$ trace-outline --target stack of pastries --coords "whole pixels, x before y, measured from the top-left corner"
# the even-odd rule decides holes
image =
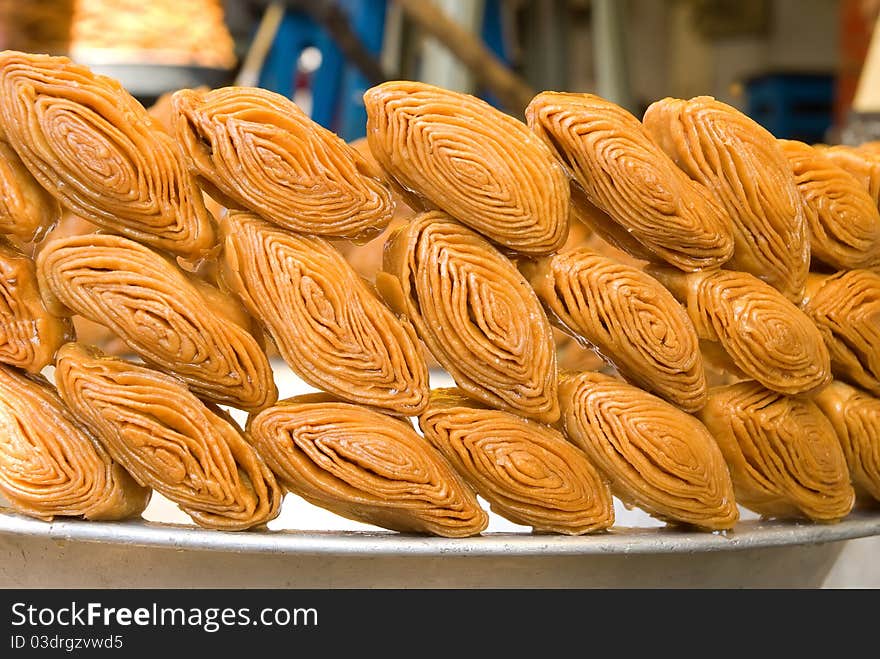
[[[294,495],[343,517],[399,532],[466,538],[486,531],[491,513],[540,533],[584,535],[614,528],[616,500],[675,527],[714,532],[735,529],[744,509],[764,517],[832,523],[880,500],[880,165],[870,148],[827,147],[777,139],[737,109],[709,97],[659,100],[640,119],[608,100],[586,93],[542,92],[518,119],[475,97],[413,81],[386,82],[366,91],[366,138],[350,145],[314,122],[291,101],[264,88],[183,89],[163,100],[161,113],[145,109],[117,83],[65,58],[6,51],[0,56],[0,366],[0,492],[14,509],[39,518],[123,519],[141,514],[155,490],[203,527],[228,531],[262,528],[279,515],[285,495]],[[286,367],[316,392],[280,400],[274,375]],[[438,368],[449,375],[455,387],[431,387]]]

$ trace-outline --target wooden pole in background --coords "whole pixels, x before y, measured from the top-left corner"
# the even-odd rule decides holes
[[[424,0],[395,0],[409,19],[427,34],[435,38],[445,46],[472,71],[476,79],[495,94],[508,111],[522,117],[525,108],[535,95],[535,91],[521,77],[511,70],[483,44],[479,38],[453,20],[432,2]]]

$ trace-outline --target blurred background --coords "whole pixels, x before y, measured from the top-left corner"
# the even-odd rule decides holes
[[[857,142],[878,137],[875,115],[880,108],[880,78],[870,52],[880,0],[149,0],[0,0],[0,48],[64,54],[117,78],[146,105],[154,104],[163,94],[186,86],[259,85],[293,98],[314,119],[349,141],[363,136],[365,119],[361,97],[365,88],[389,78],[415,79],[478,95],[518,117],[533,93],[547,89],[596,92],[640,115],[649,103],[664,96],[689,97],[706,93],[740,108],[780,137],[815,142]]]

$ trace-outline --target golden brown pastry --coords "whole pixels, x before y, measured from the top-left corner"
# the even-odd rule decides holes
[[[44,246],[36,257],[40,288],[52,311],[59,314],[77,314],[108,327],[149,364],[182,378],[198,395],[214,402],[248,410],[259,409],[276,401],[277,392],[268,358],[250,328],[239,325],[241,317],[232,299],[203,282],[189,277],[172,262],[147,247],[123,237],[103,234],[88,234],[54,240]]]
[[[583,452],[571,443],[557,430],[511,413],[487,408],[465,396],[459,389],[433,389],[429,406],[419,417],[419,425],[425,436],[449,461],[452,466],[490,505],[492,511],[514,523],[530,526],[537,531],[575,535],[605,530],[614,524],[614,508],[609,484]]]
[[[802,201],[809,232],[812,266],[818,263],[835,270],[880,266],[880,212],[875,201],[856,178],[838,166],[821,151],[797,140],[778,140],[780,145],[792,168]]]
[[[146,108],[153,121],[169,134],[174,135],[172,97],[176,90],[161,93],[154,103]],[[210,88],[204,86],[200,86],[193,89],[200,92],[207,92]]]
[[[639,269],[619,263],[585,246],[567,252],[522,263],[520,269],[532,285],[548,312],[548,316],[564,331],[591,345],[629,381],[692,413],[705,404],[706,384],[698,337],[692,322],[679,302],[655,279]]]
[[[385,171],[375,157],[370,149],[368,140],[365,136],[348,142],[349,146],[356,151],[369,166],[370,171],[377,173],[388,187],[392,197],[394,209],[392,221],[403,217],[407,218],[425,209],[423,200],[413,193],[401,187],[394,178]]]
[[[334,245],[359,276],[370,282],[374,282],[376,273],[381,269],[385,242],[394,229],[406,223],[409,218],[394,217],[385,231],[375,238],[365,243],[360,244],[349,241],[335,241]]]
[[[29,376],[9,366],[0,365],[0,492],[17,511],[49,521],[58,516],[82,517],[93,520],[117,520],[139,515],[149,502],[151,491],[138,485],[65,406],[50,383],[43,376]]]
[[[740,518],[729,473],[718,446],[705,427],[694,417],[653,395],[608,375],[586,372],[566,375],[560,381],[561,426],[568,438],[585,451],[591,460],[610,481],[613,494],[626,504],[639,507],[655,518],[671,523],[684,523],[706,530],[731,529]]]
[[[0,129],[35,179],[67,209],[97,225],[160,249],[194,260],[208,256],[215,245],[215,233],[194,178],[188,174],[175,141],[151,119],[146,111],[116,80],[93,73],[89,68],[62,57],[6,51],[0,53]]]
[[[730,221],[720,206],[699,186],[685,176],[650,138],[638,120],[623,108],[596,95],[555,92],[544,92],[536,95],[525,111],[529,127],[550,147],[585,193],[589,201],[602,210],[618,225],[617,233],[634,240],[655,260],[660,260],[687,271],[721,265],[732,256],[733,244]],[[597,229],[611,230],[611,226],[598,224]]]
[[[818,328],[830,353],[832,371],[835,377],[865,389],[880,397],[880,273],[862,269],[838,272],[832,275],[812,275],[808,281],[807,294],[804,303],[804,310]]]
[[[380,179],[381,174],[341,139],[309,118],[292,100],[263,88],[227,87],[211,91],[179,90],[172,98],[174,128],[190,167],[208,192],[227,207],[248,209],[275,224],[294,231],[318,235],[366,240],[380,233],[387,225],[393,213],[392,195]]]
[[[39,240],[59,219],[61,212],[59,204],[34,178],[11,147],[0,140],[0,233],[12,235],[26,242]]]
[[[304,236],[283,230],[248,212],[231,212],[220,222],[223,239],[223,281],[264,325],[285,361],[296,374],[313,386],[352,402],[368,405],[397,415],[412,416],[419,413],[427,403],[429,394],[427,367],[415,332],[409,323],[396,317],[329,243],[317,236]]]
[[[861,152],[872,154],[880,154],[880,140],[868,140],[870,141],[863,142],[857,145],[856,149]]]
[[[75,314],[71,319],[76,340],[84,344],[96,346],[106,353],[119,356],[133,354],[131,350],[112,330],[101,324]],[[69,212],[63,212],[60,219],[47,234],[43,242],[47,243],[53,240],[69,236],[93,233],[100,231],[99,227],[88,221]],[[40,245],[31,245],[32,249],[31,257],[39,250]]]
[[[488,526],[488,516],[481,508],[474,494],[438,451],[416,433],[410,422],[387,416],[359,405],[339,401],[326,394],[308,394],[281,401],[248,419],[247,429],[251,442],[287,488],[313,504],[350,519],[397,531],[423,533],[449,537],[465,537],[480,534]]]
[[[843,452],[830,423],[812,400],[788,396],[767,390],[755,381],[744,381],[710,390],[708,403],[698,415],[717,441],[729,467],[738,503],[766,517],[806,517],[817,522],[835,522],[848,515],[854,503],[854,496]]]
[[[0,236],[0,362],[13,365],[32,373],[37,373],[50,364],[58,347],[72,338],[72,328],[69,321],[57,317],[49,313],[45,306],[38,288],[37,277],[33,260],[15,248]]]
[[[139,482],[173,501],[201,527],[227,530],[242,530],[263,525],[278,515],[283,494],[273,475],[230,416],[218,407],[204,403],[194,396],[180,379],[147,367],[104,355],[96,349],[69,342],[58,351],[55,378],[61,397],[78,418],[96,435],[109,454]]]
[[[869,150],[864,150],[848,145],[835,145],[822,150],[822,153],[839,167],[850,174],[859,181],[862,186],[868,193],[876,205],[880,206],[880,153],[873,153]]]
[[[78,315],[74,315],[71,319],[74,329],[75,340],[85,345],[95,346],[105,353],[114,356],[124,356],[133,357],[135,352],[116,334],[106,326]]]
[[[751,273],[770,284],[793,302],[800,302],[810,261],[809,243],[806,220],[792,171],[775,137],[756,122],[735,108],[707,96],[700,96],[688,100],[665,98],[650,105],[643,118],[645,128],[666,153],[694,180],[704,185],[724,207],[733,222],[734,252],[726,267]]]
[[[612,219],[609,214],[592,203],[585,192],[572,180],[570,214],[572,224],[580,224],[589,227],[591,234],[583,241],[606,255],[613,255],[617,260],[634,265],[647,263],[656,260],[650,251],[620,225]],[[564,245],[559,251],[565,251]]]
[[[357,242],[349,240],[336,240],[334,245],[358,273],[361,277],[373,283],[376,273],[382,268],[382,255],[385,243],[393,229],[409,221],[417,212],[407,202],[406,198],[395,189],[393,180],[385,176],[383,171],[383,178],[390,187],[394,205],[394,212],[388,225],[380,234],[366,242]],[[363,137],[348,143],[354,149],[378,171],[382,172],[381,168],[369,149],[367,139]]]
[[[842,447],[858,502],[873,499],[880,502],[880,399],[841,381],[835,380],[815,397],[815,402],[832,424]]]
[[[473,96],[414,81],[392,81],[370,88],[364,95],[367,117],[367,137],[371,151],[386,173],[404,189],[424,198],[429,206],[443,211],[503,247],[524,254],[546,254],[559,249],[567,238],[569,211],[569,183],[565,173],[546,146],[535,139],[525,124]]]
[[[439,211],[421,213],[390,236],[385,249],[383,271],[377,274],[377,288],[393,310],[408,317],[434,357],[468,395],[491,406],[552,424],[558,417],[557,371],[551,327],[532,288],[511,262],[480,235]]]
[[[820,333],[803,311],[768,284],[749,273],[719,270],[685,274],[669,268],[652,267],[646,271],[662,282],[685,307],[702,341],[719,344],[723,350],[714,350],[712,354],[728,357],[746,378],[755,379],[769,389],[786,394],[813,394],[827,384],[831,378],[830,356]]]
[[[557,363],[559,371],[598,371],[610,367],[606,360],[602,357],[591,347],[585,345],[577,339],[554,326],[552,332],[557,354]]]

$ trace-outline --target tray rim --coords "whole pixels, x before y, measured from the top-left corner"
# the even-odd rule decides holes
[[[854,512],[836,524],[824,524],[801,520],[741,520],[733,531],[725,533],[682,530],[666,527],[618,527],[598,534],[571,536],[515,532],[488,532],[472,538],[447,538],[382,531],[340,531],[254,530],[238,532],[211,530],[185,525],[147,521],[142,519],[112,522],[59,519],[48,522],[26,516],[0,506],[0,535],[36,537],[60,541],[74,541],[131,547],[249,554],[369,557],[389,556],[452,557],[471,556],[482,557],[533,556],[538,557],[604,555],[687,554],[823,544],[880,535],[880,512]]]

